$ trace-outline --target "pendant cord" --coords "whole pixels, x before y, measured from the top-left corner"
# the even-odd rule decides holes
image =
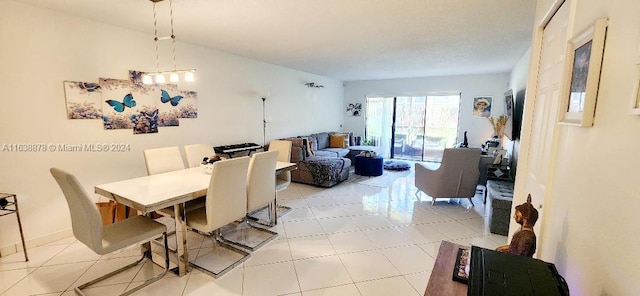
[[[173,11],[172,4],[173,0],[169,0],[170,6],[170,19],[171,31],[171,35],[173,46],[173,56],[174,72],[177,68],[176,61],[176,43],[174,31]]]
[[[155,1],[153,5],[154,25],[154,40],[155,44],[156,58],[157,69],[158,73],[160,71],[159,64],[159,58],[158,37],[157,20],[156,5]]]

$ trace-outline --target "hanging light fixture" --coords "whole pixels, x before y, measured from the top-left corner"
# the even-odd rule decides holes
[[[166,78],[168,75],[169,82],[176,83],[180,82],[180,75],[184,76],[182,81],[191,82],[195,81],[195,69],[178,70],[176,64],[176,44],[173,23],[173,17],[172,0],[169,0],[170,10],[170,16],[171,34],[170,36],[158,37],[156,4],[165,0],[150,0],[153,4],[154,26],[154,31],[155,33],[154,38],[156,54],[156,60],[157,72],[148,72],[143,75],[143,83],[146,84],[154,84],[152,83],[162,84],[166,83]],[[158,42],[165,40],[172,40],[173,60],[173,71],[160,71],[160,63]]]

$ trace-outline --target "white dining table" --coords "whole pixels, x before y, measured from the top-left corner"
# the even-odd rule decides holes
[[[181,276],[189,271],[189,260],[186,236],[186,221],[184,221],[184,203],[191,200],[205,196],[211,179],[211,174],[207,174],[202,166],[159,174],[134,178],[95,186],[95,193],[137,210],[146,215],[154,211],[173,206],[176,226],[177,255],[175,259],[178,269],[176,273]],[[276,174],[296,169],[296,163],[282,162],[278,161],[276,165]],[[150,251],[150,245],[143,246],[143,251]]]

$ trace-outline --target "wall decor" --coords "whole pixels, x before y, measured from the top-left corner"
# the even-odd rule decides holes
[[[505,101],[505,115],[507,118],[503,131],[504,134],[508,139],[513,140],[513,127],[514,105],[514,97],[513,90],[509,89],[504,93]]]
[[[603,18],[597,20],[590,26],[573,37],[568,43],[565,59],[564,78],[560,95],[562,100],[560,107],[565,111],[559,112],[559,122],[565,124],[586,127],[592,126],[594,117],[599,85],[602,62],[605,44],[605,40],[608,23],[608,18]]]
[[[108,130],[115,129],[133,129],[133,124],[131,120],[131,115],[138,112],[133,110],[137,104],[131,92],[131,84],[129,80],[125,80],[105,78],[100,78],[99,83],[102,89],[103,111],[103,118],[104,129]]]
[[[492,101],[493,97],[487,96],[483,96],[485,97],[475,97],[473,103],[473,115],[477,117],[490,117],[491,115]]]
[[[347,116],[361,116],[362,110],[362,104],[360,103],[349,103],[346,108]]]
[[[68,119],[102,119],[101,96],[102,98],[100,84],[87,82],[63,81],[64,86],[66,105]]]
[[[142,80],[145,72],[130,70],[128,80],[105,78],[100,78],[98,83],[71,81],[63,81],[68,119],[101,119],[105,130],[130,129],[136,134],[157,133],[158,127],[179,126],[179,118],[197,118],[197,92],[179,89],[176,84],[150,85],[144,84]]]

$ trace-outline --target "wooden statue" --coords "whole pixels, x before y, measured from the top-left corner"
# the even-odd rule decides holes
[[[531,203],[531,195],[529,194],[526,202],[515,207],[515,211],[514,218],[521,227],[519,231],[514,234],[509,245],[502,246],[497,248],[496,251],[503,252],[525,256],[532,257],[536,250],[536,236],[533,228],[538,218],[538,212]]]

